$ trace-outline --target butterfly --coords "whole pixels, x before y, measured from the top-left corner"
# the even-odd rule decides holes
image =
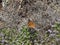
[[[35,28],[36,25],[35,24],[32,20],[28,20],[28,27],[31,28]]]

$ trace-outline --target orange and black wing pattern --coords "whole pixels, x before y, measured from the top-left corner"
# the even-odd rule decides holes
[[[35,23],[33,21],[29,20],[28,23],[28,27],[31,28],[35,28]]]

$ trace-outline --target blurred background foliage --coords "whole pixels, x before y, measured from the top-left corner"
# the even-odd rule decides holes
[[[0,26],[0,28],[5,26],[3,24],[5,24],[5,21],[7,25],[6,26],[9,27],[7,26],[12,27],[11,28],[5,28],[1,29],[0,30],[0,45],[33,45],[34,42],[34,45],[60,45],[60,23],[57,22],[53,25],[52,25],[51,29],[47,29],[45,30],[43,29],[39,31],[40,32],[33,30],[35,29],[29,29],[28,27],[24,26],[23,25],[22,29],[21,28],[20,26],[25,24],[27,22],[28,18],[30,18],[34,20],[37,20],[35,21],[39,23],[39,24],[38,23],[39,26],[38,26],[40,30],[40,27],[41,26],[41,28],[44,27],[49,24],[49,22],[51,24],[54,22],[55,22],[55,17],[57,21],[60,21],[60,12],[59,14],[60,10],[60,1],[58,0],[59,1],[55,0],[57,1],[53,0],[45,0],[47,1],[43,0],[39,1],[41,0],[36,1],[38,0],[32,0],[34,1],[30,0],[22,0],[24,1],[20,0],[22,1],[18,0],[2,0],[2,4],[3,8],[1,8],[5,11],[1,11],[0,14],[0,19],[1,17],[0,21],[1,21],[0,25],[2,25],[4,26]],[[17,24],[17,27],[12,29],[11,29],[13,27],[15,27]],[[17,28],[18,28],[21,29],[22,30],[19,30],[15,29]],[[25,19],[24,20],[25,17],[29,17]],[[40,23],[41,24],[43,25],[39,25]],[[50,22],[51,22],[53,22],[51,23]]]
[[[21,30],[19,31],[14,28],[15,29],[5,28],[1,30],[0,31],[0,45],[31,45],[31,44],[30,38],[34,39],[37,35],[37,32],[34,32],[32,36],[31,34],[26,26],[23,26]]]
[[[38,34],[40,34],[36,31],[32,33],[30,31],[28,27],[24,26],[23,26],[21,30],[19,30],[19,31],[14,28],[12,29],[8,28],[0,29],[0,45],[32,45],[32,41],[33,39],[35,42],[34,41],[35,44],[33,45],[39,45],[37,44],[42,45],[50,45],[54,44],[55,45],[59,45],[60,39],[60,23],[55,23],[52,28],[54,29],[49,31],[52,31],[52,33],[48,32],[47,31],[43,37],[43,34],[40,36],[44,38],[42,38],[43,40],[39,42],[39,40],[37,40]],[[41,39],[40,38],[40,40],[41,40]],[[31,40],[31,39],[32,39],[32,40]]]

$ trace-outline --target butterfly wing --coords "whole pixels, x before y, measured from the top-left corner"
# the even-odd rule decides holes
[[[35,28],[35,23],[33,21],[29,21],[28,23],[28,27],[31,28]]]

